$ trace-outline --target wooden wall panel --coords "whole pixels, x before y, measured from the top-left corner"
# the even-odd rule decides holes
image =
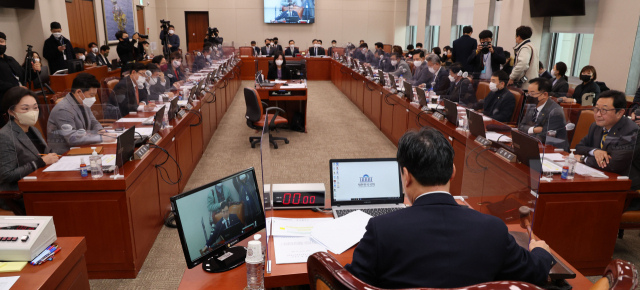
[[[208,12],[185,12],[185,18],[187,37],[187,45],[188,51],[198,50],[201,51],[203,46],[209,24],[209,19]]]
[[[69,39],[73,47],[79,47],[87,49],[90,42],[97,42],[96,27],[96,20],[94,10],[94,5],[93,0],[78,0],[80,1],[65,2],[69,27]]]

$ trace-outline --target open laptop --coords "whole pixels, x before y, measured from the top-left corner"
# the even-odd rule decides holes
[[[526,134],[516,130],[511,130],[513,150],[516,156],[519,161],[539,173],[542,172],[542,164],[540,156],[539,145],[539,141],[536,139]]]
[[[413,96],[414,98],[413,92],[412,85],[409,83],[405,81],[403,82],[404,92],[404,97],[410,100],[411,101],[413,101]]]
[[[456,127],[458,124],[458,118],[457,107],[456,103],[453,102],[447,99],[443,99],[445,110],[445,116],[449,122],[455,125]]]
[[[397,91],[396,82],[393,74],[390,73],[388,74],[389,78],[390,88]]]
[[[426,94],[424,90],[420,88],[416,88],[416,92],[418,99],[419,104],[421,108],[425,107],[428,103],[426,98]]]
[[[331,204],[334,217],[338,218],[356,210],[360,210],[372,216],[377,216],[405,208],[404,197],[401,186],[400,169],[397,160],[393,158],[377,158],[373,159],[330,159]]]
[[[467,113],[467,117],[469,125],[469,129],[470,133],[474,136],[481,136],[486,139],[486,134],[484,122],[482,116],[476,112],[472,111],[473,110],[466,109]]]
[[[380,85],[383,86],[385,86],[385,79],[383,70],[379,69],[378,72],[378,77],[380,81]]]

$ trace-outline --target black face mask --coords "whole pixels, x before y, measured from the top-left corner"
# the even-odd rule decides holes
[[[131,41],[127,38],[125,38],[121,41],[124,43],[128,43]]]
[[[526,101],[527,104],[537,104],[538,102],[538,98],[536,97],[531,96],[527,96]]]
[[[590,81],[591,80],[591,76],[589,75],[581,75],[580,78],[584,83],[585,81],[585,83]]]
[[[0,55],[4,55],[4,54],[6,51],[6,45],[0,45]]]

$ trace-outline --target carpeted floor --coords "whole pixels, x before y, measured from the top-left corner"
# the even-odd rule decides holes
[[[274,136],[283,136],[289,138],[290,144],[279,143],[279,149],[270,151],[270,169],[271,183],[311,183],[324,182],[328,189],[329,184],[328,161],[332,158],[352,158],[395,157],[396,147],[330,82],[317,82],[309,82],[308,95],[307,126],[308,134],[282,130],[274,132]],[[260,148],[251,149],[248,136],[258,136],[259,134],[248,128],[244,120],[245,106],[243,92],[241,88],[229,109],[225,115],[184,190],[189,190],[249,167],[255,167],[260,181]],[[176,229],[163,227],[154,244],[139,274],[136,279],[91,280],[91,288],[95,290],[134,289],[177,289],[186,266]],[[614,257],[630,261],[640,267],[640,231],[627,231],[623,240],[618,240]],[[243,86],[253,86],[252,81],[244,81]],[[589,277],[594,281],[599,277]]]

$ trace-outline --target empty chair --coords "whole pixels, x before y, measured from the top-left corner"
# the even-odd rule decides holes
[[[278,149],[278,145],[275,141],[280,140],[285,142],[285,145],[289,143],[289,139],[282,137],[273,137],[270,131],[278,125],[288,123],[287,119],[279,116],[279,113],[286,113],[281,108],[275,107],[268,107],[267,103],[261,101],[256,90],[252,88],[245,88],[244,93],[247,110],[245,116],[248,127],[257,130],[262,130],[267,119],[269,132],[269,140],[271,144],[273,144],[275,149]],[[256,137],[250,137],[251,147],[255,149],[255,145],[261,141],[261,136]],[[275,113],[269,114],[269,111],[275,111]],[[264,107],[267,107],[265,111]]]

